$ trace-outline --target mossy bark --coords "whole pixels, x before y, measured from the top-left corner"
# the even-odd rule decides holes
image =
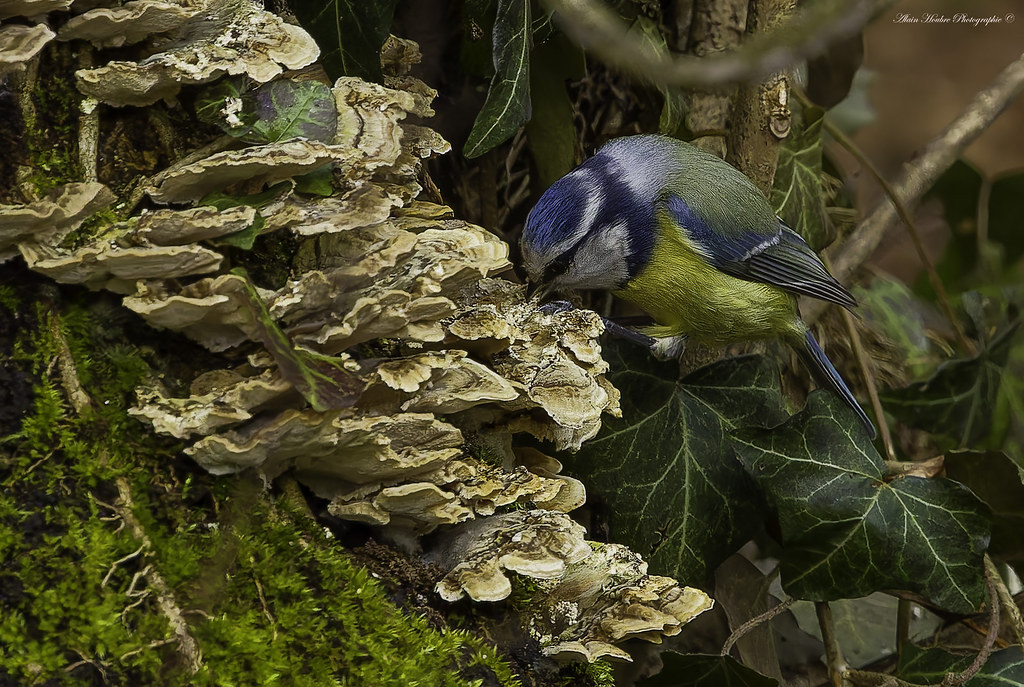
[[[186,340],[157,334],[120,308],[115,297],[73,289],[59,289],[28,273],[7,268],[0,294],[0,361],[9,388],[21,392],[7,397],[0,455],[0,546],[9,562],[0,577],[4,613],[0,615],[0,683],[25,684],[369,684],[452,685],[517,683],[512,672],[489,642],[440,620],[407,613],[390,601],[386,583],[352,561],[347,550],[311,516],[300,493],[271,489],[251,478],[216,478],[203,473],[180,455],[178,443],[157,437],[127,413],[135,385],[149,374],[172,374],[174,362],[202,353]]]

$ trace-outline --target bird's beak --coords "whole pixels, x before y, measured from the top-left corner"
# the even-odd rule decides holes
[[[531,300],[535,298],[538,302],[542,302],[552,291],[552,284],[543,284],[528,282],[527,298]]]

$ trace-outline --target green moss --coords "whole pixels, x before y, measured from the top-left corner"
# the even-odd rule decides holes
[[[78,159],[78,128],[79,106],[82,97],[74,85],[75,60],[72,47],[68,44],[53,42],[44,49],[36,80],[31,93],[35,113],[26,113],[25,132],[32,172],[25,181],[32,185],[39,195],[43,195],[56,186],[80,179],[82,175]]]
[[[121,221],[122,217],[112,208],[107,208],[95,213],[84,221],[78,228],[68,234],[61,242],[62,247],[69,249],[75,249],[101,236],[113,225]]]
[[[0,684],[73,684],[250,685],[254,684],[443,686],[520,684],[489,642],[459,629],[432,627],[425,618],[406,614],[388,599],[387,591],[293,501],[270,495],[257,479],[208,476],[180,457],[180,444],[155,437],[126,413],[135,385],[151,372],[135,342],[149,330],[97,303],[103,296],[84,293],[80,300],[38,303],[31,322],[24,322],[10,356],[31,368],[38,379],[32,408],[17,432],[0,440],[8,458],[0,462],[0,549],[11,563],[0,572]],[[189,675],[157,590],[152,587],[151,572],[160,574],[202,654],[201,670]],[[67,364],[66,345],[90,404],[77,412],[69,403],[60,369]],[[126,491],[132,500],[131,522],[124,522],[117,512]],[[24,313],[14,292],[0,288],[0,302]],[[150,345],[167,349],[188,344],[158,335]]]
[[[561,684],[565,687],[614,687],[615,683],[614,668],[610,663],[603,661],[598,661],[591,664],[572,664],[561,670]]]
[[[15,312],[21,303],[18,293],[13,286],[4,284],[0,286],[0,307],[11,313]]]

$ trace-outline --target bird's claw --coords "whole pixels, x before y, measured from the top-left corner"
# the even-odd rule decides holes
[[[576,307],[571,302],[564,300],[556,300],[544,304],[539,307],[539,310],[546,315],[554,315],[572,310]]]

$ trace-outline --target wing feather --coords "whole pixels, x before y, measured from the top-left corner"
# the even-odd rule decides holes
[[[692,242],[717,269],[736,278],[771,284],[795,293],[835,303],[851,309],[857,302],[850,292],[832,276],[816,254],[803,239],[780,220],[768,232],[741,230],[726,233],[713,231],[691,206],[677,196],[670,194],[665,203],[665,208],[678,225],[685,231]]]

